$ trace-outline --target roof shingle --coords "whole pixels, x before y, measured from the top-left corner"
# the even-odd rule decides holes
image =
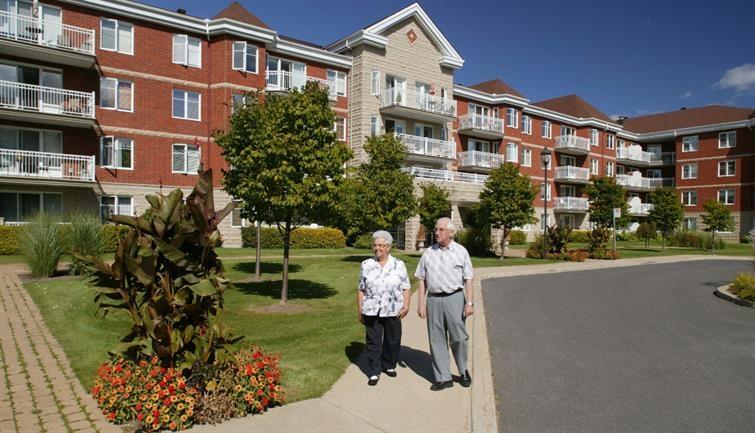
[[[222,18],[226,18],[259,27],[270,29],[270,27],[263,22],[256,16],[250,12],[240,4],[237,2],[233,2],[228,6],[213,17],[213,19]]]
[[[623,122],[624,129],[635,133],[647,133],[701,126],[732,122],[755,118],[755,109],[716,105],[692,108],[676,111],[631,118],[626,118]]]
[[[469,86],[468,87],[485,93],[494,94],[498,95],[507,94],[523,98],[525,97],[522,94],[512,87],[506,83],[501,80],[496,78],[492,80],[484,82]]]
[[[531,105],[537,106],[579,118],[594,118],[613,123],[617,123],[615,121],[577,95],[574,94],[565,96],[536,102]]]

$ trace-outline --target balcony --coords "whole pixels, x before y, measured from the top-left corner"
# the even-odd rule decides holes
[[[561,136],[556,136],[554,149],[558,152],[573,155],[587,155],[590,151],[590,143],[588,139],[572,135],[559,135]]]
[[[443,98],[410,90],[402,90],[393,88],[389,88],[384,91],[381,96],[381,112],[385,114],[409,118],[435,123],[445,123],[451,121],[455,116],[454,100]]]
[[[590,182],[590,173],[589,169],[585,168],[569,166],[564,166],[555,168],[554,178],[554,182],[569,183],[586,184]]]
[[[587,198],[571,197],[556,197],[554,205],[554,211],[564,213],[586,213],[589,209],[589,202]]]
[[[49,124],[59,126],[69,126],[90,127],[94,122],[95,117],[94,104],[94,92],[89,93],[0,80],[0,118],[9,120],[26,121]]]
[[[629,214],[633,216],[645,217],[649,215],[650,210],[654,209],[654,205],[649,203],[635,203],[637,204],[630,203]]]
[[[409,158],[417,160],[424,160],[430,162],[446,162],[456,157],[456,143],[452,141],[448,141],[405,134],[396,134],[397,138],[406,145],[406,148]]]
[[[303,74],[294,73],[287,71],[272,71],[268,70],[266,73],[266,92],[278,92],[287,93],[295,89],[301,88],[308,82],[312,81],[317,82],[320,88],[327,90],[330,100],[337,100],[336,85],[335,81],[329,81],[324,79],[307,76]]]
[[[467,115],[459,117],[459,132],[471,136],[489,139],[502,139],[504,135],[504,125],[503,120],[498,118],[487,116],[472,114],[467,114]]]
[[[480,185],[484,184],[488,177],[488,176],[479,174],[458,172],[456,171],[433,169],[411,166],[413,167],[403,167],[401,171],[412,175],[418,178],[429,179],[443,181],[459,182],[472,183]]]
[[[459,167],[464,169],[476,171],[488,172],[493,169],[500,167],[504,161],[503,155],[486,152],[476,151],[472,151],[462,152],[458,154]]]
[[[642,177],[639,172],[634,172],[634,174],[628,175],[626,174],[616,175],[616,183],[624,187],[630,191],[650,191],[660,187],[673,186],[674,180],[673,178],[650,178]]]
[[[75,185],[77,183],[89,185],[95,181],[95,157],[93,156],[53,153],[8,149],[0,149],[0,178],[10,178],[17,183],[29,183],[33,184],[48,183],[63,183]]]
[[[637,167],[657,166],[662,164],[661,155],[650,152],[642,151],[641,146],[631,146],[627,147],[621,147],[617,148],[616,153],[617,163]]]
[[[56,20],[42,20],[38,18],[0,11],[0,38],[4,40],[0,45],[0,54],[56,63],[79,67],[89,68],[95,64],[95,30],[86,29],[60,23]]]

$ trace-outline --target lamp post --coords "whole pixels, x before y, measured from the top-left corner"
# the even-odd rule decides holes
[[[548,169],[551,158],[552,151],[546,147],[541,153],[541,162],[543,163],[544,171],[543,198],[544,205],[543,228],[543,259],[547,259],[547,239],[548,195]]]

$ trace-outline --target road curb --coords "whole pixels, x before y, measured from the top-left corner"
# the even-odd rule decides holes
[[[722,299],[733,303],[737,305],[746,307],[755,308],[755,304],[746,300],[742,299],[728,291],[732,284],[729,284],[717,287],[713,294],[717,297]]]

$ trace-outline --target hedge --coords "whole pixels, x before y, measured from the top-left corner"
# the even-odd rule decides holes
[[[291,248],[298,249],[327,248],[342,248],[346,246],[346,238],[340,230],[329,228],[314,229],[310,228],[298,228],[291,233]],[[283,248],[283,239],[277,228],[267,227],[261,229],[261,248]],[[256,247],[256,227],[247,227],[242,229],[242,247]]]
[[[23,230],[24,226],[0,226],[0,255],[5,255],[20,254],[20,236]],[[104,224],[102,227],[102,233],[107,247],[105,252],[111,253],[116,251],[118,244],[119,238],[123,238],[129,229],[127,226],[110,224]],[[61,229],[61,234],[65,239],[68,235],[69,229],[67,225]]]
[[[20,253],[20,241],[21,227],[15,226],[0,226],[0,255],[11,255]]]
[[[522,231],[518,230],[512,230],[509,235],[509,245],[525,245],[527,242],[527,238],[526,234]]]
[[[129,230],[129,227],[124,225],[104,224],[102,228],[102,233],[106,247],[105,252],[110,253],[114,253],[117,249],[119,240],[125,237]]]

